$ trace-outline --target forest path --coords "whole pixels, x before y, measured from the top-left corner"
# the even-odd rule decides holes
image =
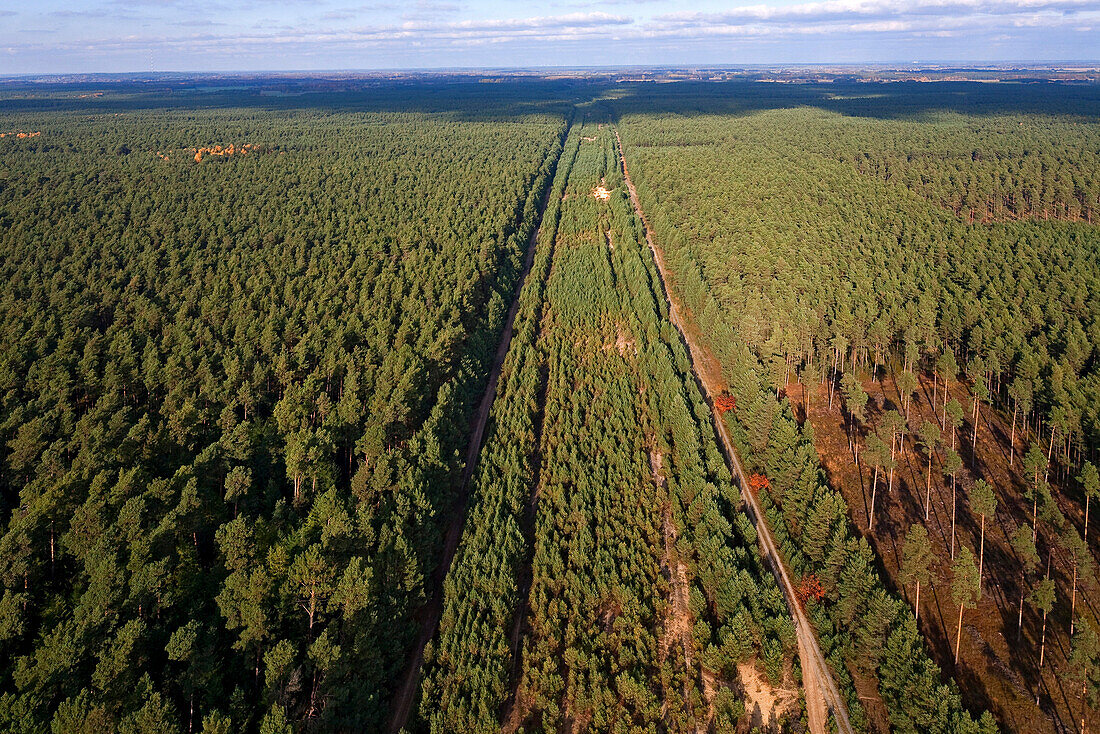
[[[810,729],[813,734],[824,734],[829,731],[828,713],[832,713],[842,734],[854,734],[847,712],[846,704],[826,663],[816,636],[798,600],[793,584],[767,524],[757,498],[748,490],[741,493],[749,508],[749,515],[756,528],[763,556],[778,580],[795,625]],[[653,255],[669,307],[670,319],[687,347],[694,374],[711,409],[713,420],[735,479],[741,480],[745,477],[739,456],[724,421],[714,409],[713,400],[722,390],[711,371],[697,367],[707,363],[707,353],[698,345],[685,327],[678,306],[669,289],[663,253],[655,243],[650,225],[642,209],[628,171],[618,129],[614,128],[624,178],[635,210],[644,225],[647,243]]]
[[[669,603],[659,641],[659,660],[663,666],[670,654],[673,644],[681,647],[686,669],[691,673],[694,669],[693,656],[693,640],[694,618],[690,608],[690,590],[689,571],[676,550],[678,535],[668,501],[663,502],[661,529],[664,545],[661,563],[662,572],[667,574],[669,585]],[[706,734],[714,718],[714,697],[716,690],[713,678],[708,678],[707,671],[700,669],[703,686],[703,696],[707,711],[706,719],[696,722],[695,734]],[[667,480],[661,473],[663,454],[656,447],[650,449],[649,456],[652,479],[663,494],[667,488]],[[685,677],[683,694],[685,701],[691,701],[689,681]]]
[[[485,391],[474,415],[459,492],[445,536],[443,551],[435,576],[431,598],[421,612],[423,621],[408,667],[394,696],[389,732],[397,734],[405,727],[416,697],[425,648],[437,631],[442,614],[443,598],[443,582],[456,554],[465,521],[469,484],[474,471],[505,359],[509,349],[522,290],[533,264],[537,240],[562,151],[558,155],[547,175],[546,189],[540,203],[535,225],[528,240],[523,266],[516,284],[511,304],[493,361]],[[563,141],[568,137],[569,125],[562,137]]]

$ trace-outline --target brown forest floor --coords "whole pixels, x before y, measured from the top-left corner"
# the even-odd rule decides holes
[[[1010,420],[983,406],[976,451],[970,449],[971,426],[968,414],[958,432],[957,449],[964,463],[958,479],[957,543],[968,545],[978,555],[980,516],[971,514],[966,497],[976,478],[983,477],[993,485],[999,502],[995,517],[986,520],[984,591],[977,609],[965,611],[959,665],[952,663],[958,611],[951,598],[951,483],[942,476],[938,455],[932,469],[931,509],[927,526],[935,554],[931,590],[921,589],[920,625],[940,666],[958,680],[968,707],[991,709],[1004,730],[1022,732],[1076,732],[1082,717],[1081,687],[1068,681],[1070,585],[1070,560],[1054,548],[1051,572],[1057,583],[1057,602],[1048,620],[1046,654],[1041,680],[1037,673],[1041,617],[1025,606],[1022,637],[1017,643],[1017,617],[1020,594],[1020,567],[1009,540],[1018,524],[1030,525],[1031,505],[1024,499],[1021,454],[1028,446],[1017,423],[1015,466],[1009,467]],[[808,392],[810,424],[814,427],[816,447],[831,484],[844,494],[854,524],[877,552],[890,585],[912,603],[912,588],[899,590],[896,580],[905,533],[913,522],[923,522],[927,460],[914,446],[912,433],[898,456],[892,494],[879,476],[873,534],[867,531],[873,468],[854,464],[836,394],[829,410],[827,385],[790,383],[786,390],[799,421],[807,419],[804,403]],[[885,411],[901,408],[901,398],[891,377],[863,385],[869,397],[865,432],[878,426]],[[1051,485],[1060,508],[1080,531],[1083,526],[1083,507],[1077,482],[1070,482],[1067,496],[1057,468],[1051,468]],[[923,377],[910,409],[909,424],[915,428],[932,419],[933,382]],[[1096,578],[1079,580],[1076,611],[1096,619],[1100,604]],[[965,384],[952,383],[951,394],[969,410],[972,404]],[[1088,542],[1096,557],[1100,532],[1094,525]],[[1038,547],[1045,567],[1049,546],[1041,536]],[[1088,721],[1094,727],[1100,720],[1097,711],[1090,711]],[[942,382],[936,406],[942,406]]]

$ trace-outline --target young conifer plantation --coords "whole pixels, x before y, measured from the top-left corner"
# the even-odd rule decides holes
[[[463,543],[447,581],[444,618],[425,672],[419,715],[430,732],[557,731],[568,725],[599,731],[651,730],[732,732],[752,718],[741,692],[742,674],[763,675],[774,685],[790,684],[793,628],[774,578],[762,568],[752,525],[738,508],[739,497],[715,442],[707,407],[693,381],[687,355],[670,322],[661,285],[622,181],[610,126],[592,122],[572,129],[540,234],[535,265],[522,297],[516,332],[477,476]],[[801,714],[797,704],[775,710],[771,723],[798,725]]]

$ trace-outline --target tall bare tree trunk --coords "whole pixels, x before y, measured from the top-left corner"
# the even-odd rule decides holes
[[[981,535],[979,561],[979,599],[981,596],[983,577],[982,575],[984,562],[984,540],[985,518],[984,513],[981,517]]]
[[[1034,499],[1033,500],[1033,515],[1032,519],[1033,535],[1032,541],[1033,543],[1037,541],[1037,512],[1038,490],[1036,487]]]
[[[1086,719],[1088,710],[1087,695],[1087,678],[1082,687],[1082,697],[1083,703],[1082,708],[1080,730],[1083,734],[1087,734],[1086,723]]]
[[[942,406],[943,410],[942,411],[941,428],[944,429],[946,428],[946,411],[947,405],[949,398],[949,390],[947,382],[947,378],[945,377],[944,397]]]
[[[976,439],[978,428],[978,423],[980,419],[980,402],[975,395],[972,434],[972,453],[975,460],[976,460]]]
[[[889,471],[888,490],[888,495],[892,497],[893,490],[894,470],[895,448],[895,444],[896,434],[892,432],[891,445],[891,467]]]
[[[919,579],[916,583],[916,597],[914,605],[915,618],[919,626],[919,608],[920,588],[920,584]]]
[[[952,524],[951,547],[950,556],[953,560],[955,556],[956,534],[956,504],[957,490],[956,477],[952,474]]]
[[[930,449],[929,453],[928,464],[928,468],[926,480],[925,511],[925,521],[927,522],[929,518],[930,506],[930,482],[932,463],[932,454]]]
[[[1044,611],[1043,616],[1041,639],[1041,650],[1038,670],[1041,678],[1041,671],[1043,666],[1045,651],[1045,634],[1047,622],[1047,612]]]
[[[1014,408],[1010,438],[1010,467],[1013,467],[1014,457],[1014,443],[1016,421],[1018,409],[1018,402],[1014,400]]]
[[[839,350],[834,349],[834,355],[833,376],[829,388],[829,408],[831,409],[833,401],[833,394],[836,381],[837,371],[837,366],[839,358]]]
[[[1018,621],[1017,642],[1020,641],[1022,633],[1022,618],[1024,603],[1026,592],[1026,577],[1022,574],[1021,581],[1021,591],[1018,612]]]
[[[961,628],[963,616],[964,606],[960,605],[955,652],[954,661],[956,665],[958,664],[959,652],[961,640]]]
[[[315,717],[317,712],[317,703],[316,699],[317,689],[317,673],[315,669],[311,681],[310,701],[309,708],[307,712],[307,719],[311,719]]]
[[[1086,504],[1084,521],[1083,538],[1086,547],[1087,549],[1087,536],[1089,521],[1089,512],[1090,496],[1086,491]]]
[[[880,467],[876,466],[875,469],[871,501],[868,530],[873,529],[874,517],[874,512],[877,484],[877,479]]]
[[[1044,475],[1044,481],[1049,481],[1049,474],[1052,455],[1053,445],[1056,433],[1055,429],[1052,425],[1051,432],[1051,438],[1050,445],[1048,449],[1048,461]]]
[[[1071,605],[1070,626],[1069,633],[1072,638],[1074,631],[1074,620],[1076,596],[1076,588],[1078,572],[1078,565],[1076,555],[1074,553],[1073,563],[1074,567],[1071,588]]]

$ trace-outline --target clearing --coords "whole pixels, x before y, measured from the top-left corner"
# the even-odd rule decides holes
[[[1037,674],[1041,617],[1025,606],[1022,636],[1016,641],[1022,569],[1009,540],[1019,524],[1030,525],[1031,505],[1025,498],[1021,456],[1029,444],[1017,422],[1014,466],[1009,467],[1010,420],[983,405],[975,450],[971,450],[970,395],[965,384],[952,382],[949,393],[968,409],[962,426],[958,429],[957,448],[964,463],[958,477],[956,545],[967,545],[978,555],[980,536],[980,516],[971,515],[967,495],[975,480],[982,476],[993,485],[999,505],[994,516],[986,520],[983,594],[977,608],[964,613],[959,665],[954,667],[954,647],[958,610],[951,595],[951,482],[943,475],[939,454],[932,465],[931,498],[926,525],[935,553],[930,594],[922,588],[919,621],[938,665],[958,679],[966,704],[973,709],[988,707],[1007,730],[1049,732],[1076,731],[1081,714],[1080,687],[1064,681],[1069,651],[1070,559],[1040,538],[1039,550],[1044,566],[1049,558],[1058,590],[1054,609],[1048,620],[1045,659],[1042,675]],[[854,526],[865,536],[881,560],[890,585],[912,603],[913,588],[898,589],[896,582],[905,534],[913,523],[925,522],[924,503],[928,465],[926,455],[915,447],[912,433],[899,449],[892,493],[883,476],[879,477],[873,532],[867,532],[873,469],[863,461],[858,469],[852,459],[837,394],[830,410],[827,386],[792,382],[785,389],[797,417],[813,426],[817,451],[831,484],[844,494]],[[878,381],[863,382],[868,398],[866,427],[878,427],[886,410],[901,410],[902,401],[892,375]],[[937,422],[932,410],[933,381],[923,376],[910,408],[909,426],[919,427],[924,421]],[[1083,506],[1066,496],[1053,469],[1050,475],[1054,497],[1063,513],[1079,529],[1083,524]],[[1079,579],[1076,611],[1096,614],[1097,579]],[[942,410],[943,383],[939,381],[937,407]],[[1097,553],[1095,533],[1089,538],[1093,554]]]

